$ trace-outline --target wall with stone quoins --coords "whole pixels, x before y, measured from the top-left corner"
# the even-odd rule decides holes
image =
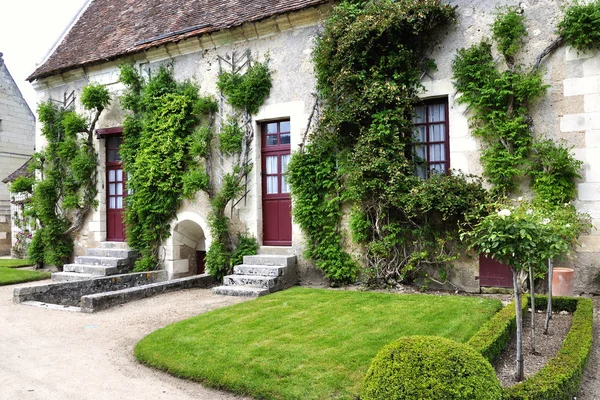
[[[192,79],[199,83],[203,93],[216,93],[215,83],[218,71],[217,57],[249,49],[259,61],[269,52],[273,72],[274,86],[270,97],[254,118],[254,122],[290,117],[292,129],[292,150],[297,149],[312,109],[315,82],[311,58],[314,41],[327,15],[326,5],[216,33],[161,46],[127,58],[145,70],[170,62],[178,79]],[[600,228],[600,53],[580,54],[564,45],[543,62],[544,80],[550,86],[545,97],[532,106],[535,134],[565,140],[574,148],[575,156],[584,162],[582,178],[578,183],[578,196],[575,203],[579,210],[589,213],[595,226]],[[476,44],[490,35],[490,26],[498,6],[519,6],[527,17],[528,41],[517,62],[530,66],[537,56],[555,37],[555,28],[562,16],[561,2],[553,0],[460,0],[450,2],[458,7],[458,23],[440,32],[437,43],[432,43],[432,55],[439,69],[423,78],[423,98],[447,97],[449,106],[450,167],[471,174],[481,174],[479,158],[480,142],[472,136],[469,126],[470,111],[456,102],[459,95],[453,87],[451,65],[458,49]],[[116,97],[123,89],[118,81],[118,61],[77,69],[34,82],[40,99],[60,98],[74,90],[78,94],[85,83],[94,81],[106,84]],[[203,245],[208,248],[210,241],[206,220],[209,205],[204,195],[198,195],[194,201],[186,202],[180,212],[180,221],[190,221],[188,229],[174,221],[174,240],[169,241],[164,250],[166,265],[172,275],[184,272],[185,264],[180,254],[181,246],[193,245],[191,226],[200,226],[205,237]],[[576,269],[576,292],[600,292],[600,286],[593,282],[594,275],[600,272],[600,230],[595,230],[581,238],[582,246],[564,263]],[[251,174],[247,199],[233,211],[234,222],[262,240],[262,221],[260,178],[260,140],[258,136],[251,154],[255,166]],[[79,251],[105,239],[104,170],[99,167],[99,198],[100,208],[89,218],[87,229],[78,240]],[[461,259],[450,272],[452,281],[460,288],[469,291],[479,291],[477,257]],[[100,127],[121,126],[122,112],[116,100],[102,118]],[[303,237],[298,226],[293,226],[293,251],[301,258]],[[301,276],[304,282],[311,282],[319,276],[304,261]],[[104,141],[97,141],[101,167],[104,162]],[[42,146],[43,139],[37,135],[37,145]]]
[[[25,163],[34,152],[35,134],[35,117],[23,97],[8,70],[2,58],[2,52],[0,54],[0,255],[10,254],[11,242],[10,196],[7,185],[1,182],[5,178]]]

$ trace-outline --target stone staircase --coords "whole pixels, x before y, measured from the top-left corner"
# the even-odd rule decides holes
[[[292,255],[262,254],[249,256],[243,256],[243,264],[234,266],[234,274],[223,277],[223,285],[212,289],[215,294],[237,296],[258,297],[290,287],[296,284],[297,280],[296,263],[296,256]]]
[[[65,264],[62,272],[52,273],[52,280],[58,282],[83,280],[125,273],[131,270],[136,257],[136,252],[128,248],[126,242],[101,242],[99,248],[86,249],[86,256],[76,256],[73,264]]]

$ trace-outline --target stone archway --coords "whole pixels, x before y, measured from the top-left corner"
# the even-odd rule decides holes
[[[207,224],[204,218],[193,212],[185,212],[178,214],[177,218],[171,225],[171,236],[167,241],[165,248],[165,268],[170,278],[174,278],[195,275],[203,272],[203,260],[211,241]]]

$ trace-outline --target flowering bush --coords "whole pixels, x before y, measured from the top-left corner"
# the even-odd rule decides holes
[[[541,205],[535,205],[520,198],[518,200],[493,205],[495,209],[482,219],[469,231],[465,231],[461,234],[461,238],[467,241],[470,248],[489,256],[496,260],[507,264],[515,270],[522,270],[529,266],[544,268],[548,259],[556,258],[567,254],[577,239],[589,226],[586,215],[577,213],[573,205],[567,204],[556,207]]]

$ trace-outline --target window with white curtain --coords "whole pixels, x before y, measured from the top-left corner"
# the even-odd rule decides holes
[[[415,162],[417,166],[416,171],[417,176],[425,179],[433,173],[446,173],[449,169],[449,146],[448,103],[447,98],[443,98],[424,101],[416,106],[413,113],[413,122],[415,127],[414,134],[414,152]]]

